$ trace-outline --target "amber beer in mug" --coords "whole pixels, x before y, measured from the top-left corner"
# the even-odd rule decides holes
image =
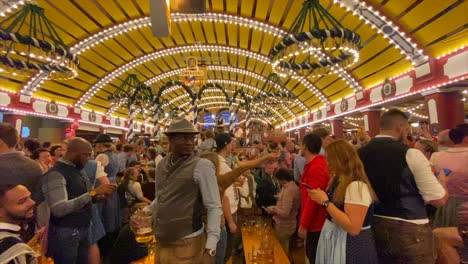
[[[154,241],[154,235],[152,225],[152,216],[151,212],[142,210],[138,210],[132,217],[133,218],[136,225],[134,228],[135,240],[139,243],[141,243],[146,244]]]

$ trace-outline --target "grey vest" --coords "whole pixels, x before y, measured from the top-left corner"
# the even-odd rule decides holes
[[[157,165],[156,180],[156,195],[157,203],[155,207],[154,219],[154,231],[158,241],[165,243],[173,242],[197,231],[202,228],[202,217],[203,205],[202,198],[198,185],[193,178],[195,166],[200,159],[198,156],[193,155],[184,160],[179,161],[171,167],[170,162],[172,155],[168,155]]]

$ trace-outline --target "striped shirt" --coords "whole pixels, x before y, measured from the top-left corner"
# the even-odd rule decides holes
[[[20,226],[8,223],[0,222],[0,263],[17,264],[37,264],[35,252],[25,243],[21,239],[19,235]]]

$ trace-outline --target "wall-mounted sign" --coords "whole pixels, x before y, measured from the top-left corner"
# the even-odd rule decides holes
[[[47,114],[53,115],[57,115],[58,111],[58,107],[55,101],[52,101],[48,103],[47,102],[46,109]]]
[[[347,100],[343,98],[340,104],[340,107],[341,113],[346,112],[348,109],[348,100]]]
[[[97,119],[96,115],[97,114],[93,111],[89,113],[89,121],[94,122],[96,122],[96,117]]]
[[[396,92],[396,88],[394,82],[393,82],[388,79],[387,78],[384,82],[384,83],[381,90],[382,94],[382,98],[386,99],[387,98],[394,96]]]
[[[204,77],[205,75],[205,71],[201,70],[194,70],[186,69],[181,71],[180,76],[185,77]]]
[[[186,64],[188,69],[193,70],[197,70],[198,66],[198,59],[195,57],[187,57],[186,60]]]

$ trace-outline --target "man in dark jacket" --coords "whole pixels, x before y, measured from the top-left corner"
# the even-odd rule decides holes
[[[256,193],[256,203],[258,208],[265,208],[276,205],[276,196],[280,190],[280,185],[274,177],[274,173],[278,166],[278,161],[271,161],[266,163],[264,167],[256,179],[257,184]],[[263,209],[264,215],[268,215]]]

